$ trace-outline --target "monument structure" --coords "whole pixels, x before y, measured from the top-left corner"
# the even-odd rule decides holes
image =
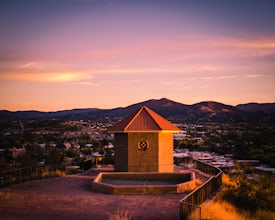
[[[114,170],[120,172],[173,172],[173,133],[181,130],[158,114],[147,107],[143,106],[138,110],[113,126],[108,131],[114,133],[115,158],[114,163]]]
[[[91,185],[94,191],[113,194],[156,194],[179,193],[185,192],[195,186],[195,177],[193,172],[174,172],[173,149],[173,133],[181,130],[153,111],[148,108],[143,106],[135,112],[113,126],[108,131],[114,133],[115,158],[114,163],[114,172],[100,172]]]

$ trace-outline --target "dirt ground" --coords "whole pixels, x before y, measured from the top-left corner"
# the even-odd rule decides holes
[[[76,219],[95,220],[108,219],[110,215],[118,211],[127,210],[132,220],[157,219],[179,219],[179,200],[183,198],[185,194],[155,195],[111,195],[92,192],[91,183],[99,171],[94,170],[81,174],[49,179],[39,180],[5,188],[0,190],[0,220],[49,220],[62,219],[71,220]]]

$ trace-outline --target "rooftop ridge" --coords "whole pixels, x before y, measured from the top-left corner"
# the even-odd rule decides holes
[[[143,107],[141,108],[136,112],[134,116],[128,123],[123,130],[126,131],[127,131],[128,128],[138,116],[141,112],[143,109]]]
[[[145,106],[141,107],[145,109],[145,110],[148,114],[153,120],[154,123],[158,126],[161,131],[162,129],[163,128],[159,125],[158,121],[156,121],[154,117],[153,118],[152,113],[158,114],[154,112],[147,107]]]
[[[157,113],[145,106],[142,106],[137,110],[120,121],[109,129],[110,132],[163,132],[161,131],[168,132],[179,132],[180,128],[177,127]]]

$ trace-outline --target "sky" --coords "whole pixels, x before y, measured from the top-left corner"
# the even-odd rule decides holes
[[[270,0],[111,0],[0,0],[0,109],[13,110],[29,110],[52,111],[77,108],[108,108],[123,107],[150,99],[166,98],[186,104],[193,104],[203,101],[215,101],[231,105],[253,102],[264,103],[275,102],[275,1]]]

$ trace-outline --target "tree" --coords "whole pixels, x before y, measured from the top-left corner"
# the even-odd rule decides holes
[[[60,149],[55,149],[55,148],[51,150],[49,155],[48,156],[47,160],[46,158],[46,163],[49,165],[57,165],[62,163],[64,158],[64,154],[63,153]]]
[[[0,172],[5,171],[6,170],[6,166],[7,166],[6,160],[4,156],[0,156]]]
[[[71,149],[66,150],[66,156],[72,158],[76,158],[77,154],[76,150],[71,148]]]

